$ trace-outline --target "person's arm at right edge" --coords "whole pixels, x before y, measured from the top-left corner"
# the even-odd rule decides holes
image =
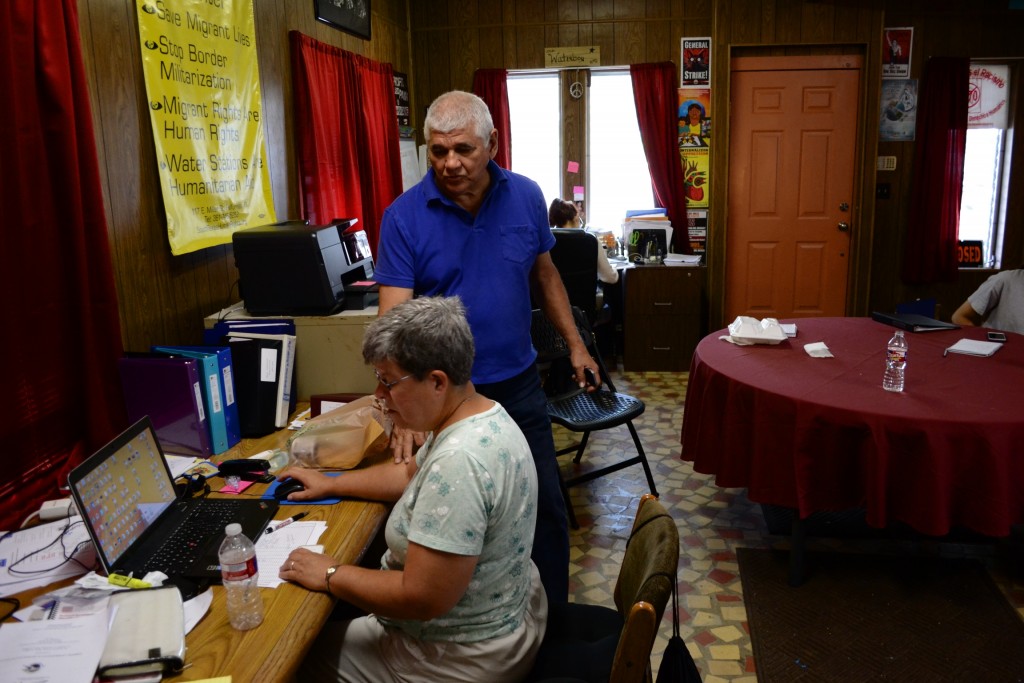
[[[379,294],[378,315],[382,315],[397,305],[413,298],[413,290],[409,288],[381,285],[379,288]]]
[[[387,462],[347,471],[342,476],[330,477],[319,471],[301,467],[288,467],[277,475],[279,482],[290,477],[303,483],[304,490],[295,492],[289,495],[288,499],[293,502],[317,500],[325,498],[344,497],[387,502],[394,502],[398,500],[415,472],[416,464],[414,460],[403,467],[396,467]]]
[[[955,324],[967,327],[977,327],[982,325],[983,321],[982,317],[971,305],[969,301],[966,301],[952,314],[951,321]]]

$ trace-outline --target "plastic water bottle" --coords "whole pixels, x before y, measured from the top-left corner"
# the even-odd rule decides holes
[[[905,370],[907,362],[908,343],[902,330],[896,330],[895,334],[889,341],[887,345],[886,365],[882,385],[886,391],[902,392],[904,388],[905,376]]]
[[[227,597],[227,608],[229,620],[232,627],[238,630],[248,630],[256,627],[263,621],[264,609],[258,583],[258,570],[254,544],[242,532],[241,525],[237,523],[227,524],[225,531],[226,536],[220,547],[218,555],[221,567],[222,581]]]

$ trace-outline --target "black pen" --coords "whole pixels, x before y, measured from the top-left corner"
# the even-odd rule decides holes
[[[271,533],[276,530],[280,529],[292,523],[293,522],[303,518],[308,514],[303,512],[292,516],[284,520],[280,523],[274,527],[266,529],[266,533]]]

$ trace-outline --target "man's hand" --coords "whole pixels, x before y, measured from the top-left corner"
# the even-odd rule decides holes
[[[413,460],[416,450],[425,443],[426,434],[423,432],[416,432],[396,425],[392,428],[389,444],[392,450],[395,464],[407,464]]]
[[[586,388],[588,392],[596,391],[601,385],[601,381],[597,363],[586,350],[584,346],[573,351],[571,355],[571,362],[574,369],[574,377],[577,383],[580,388]],[[589,370],[590,378],[588,375]]]

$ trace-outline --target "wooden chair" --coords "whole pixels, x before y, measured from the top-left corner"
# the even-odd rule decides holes
[[[645,494],[640,501],[614,591],[615,609],[594,605],[571,603],[551,606],[546,633],[534,667],[527,681],[551,683],[555,681],[627,683],[638,683],[651,680],[650,656],[657,631],[676,580],[679,554],[679,535],[675,522],[653,495]]]
[[[580,463],[592,432],[626,425],[636,448],[635,456],[584,473],[561,482],[570,522],[573,528],[579,528],[568,492],[568,488],[636,464],[642,464],[651,494],[658,495],[651,470],[641,441],[632,421],[645,411],[645,403],[635,397],[617,392],[604,364],[586,316],[577,306],[572,309],[578,332],[598,366],[603,388],[590,393],[571,382],[561,385],[572,371],[568,363],[569,350],[565,341],[541,310],[534,310],[531,331],[534,346],[538,353],[537,363],[542,369],[547,367],[548,379],[545,385],[548,413],[552,422],[582,435],[580,442],[557,451],[557,456],[575,452],[574,463]]]

